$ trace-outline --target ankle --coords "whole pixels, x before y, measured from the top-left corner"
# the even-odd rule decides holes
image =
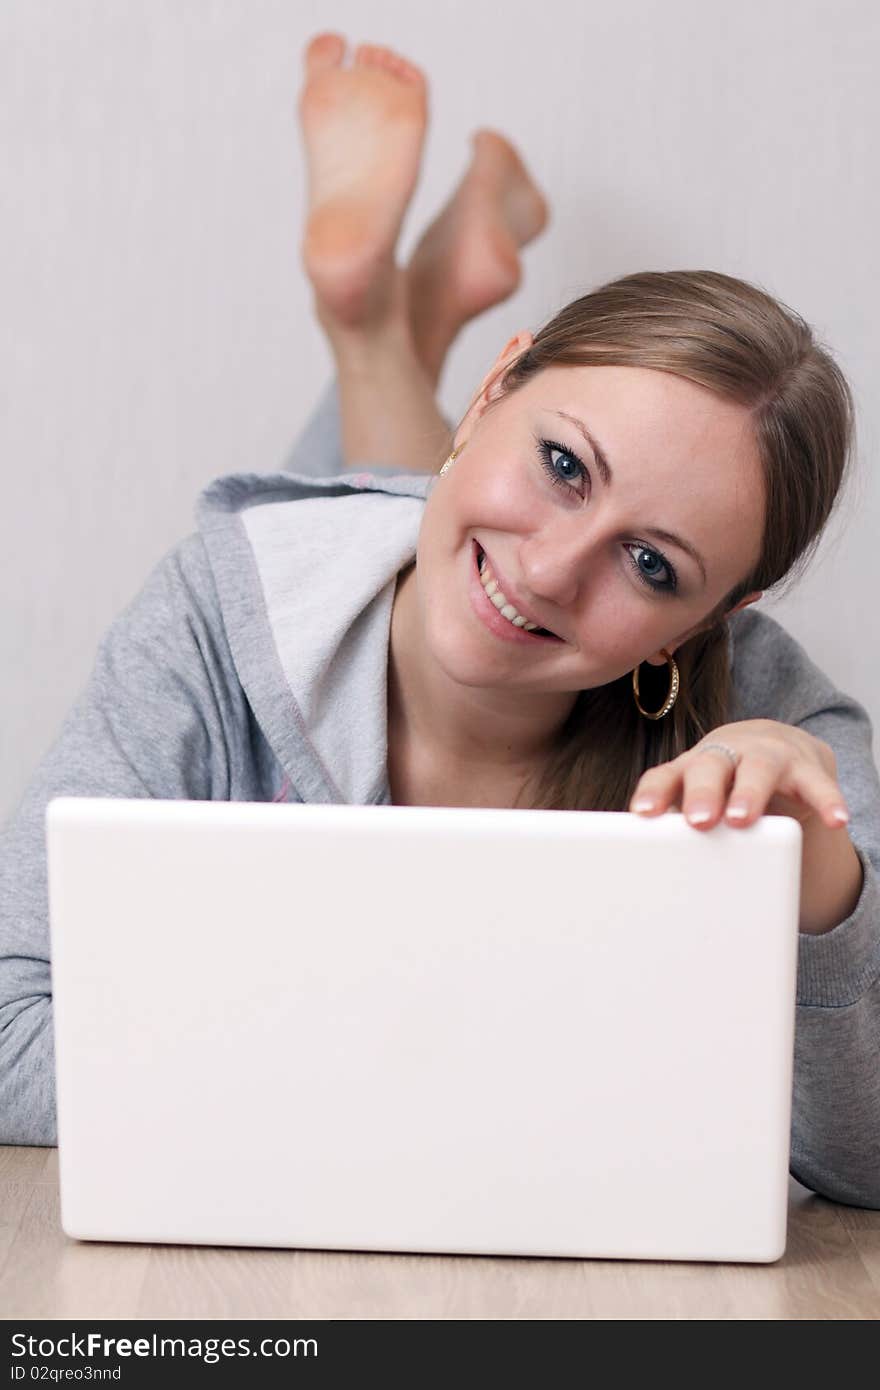
[[[425,273],[424,267],[418,264],[418,259],[414,256],[405,270],[409,328],[417,357],[434,387],[438,385],[447,353],[463,324],[449,322],[447,298],[444,294],[444,288],[434,275]]]
[[[384,376],[391,367],[398,371],[403,366],[423,371],[408,316],[398,313],[355,326],[343,323],[323,313],[318,306],[317,315],[325,332],[340,374],[353,373],[359,377],[370,376]]]
[[[413,315],[410,324],[410,332],[414,351],[432,387],[437,390],[448,353],[456,337],[460,326],[452,328],[446,327],[437,322],[431,323]]]
[[[362,283],[355,293],[350,292],[343,296],[327,291],[318,277],[311,276],[316,317],[329,338],[353,343],[399,335],[407,329],[409,319],[407,289],[404,273],[392,263],[383,267],[364,265],[361,279]]]

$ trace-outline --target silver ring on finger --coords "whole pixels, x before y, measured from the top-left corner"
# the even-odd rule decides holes
[[[731,762],[735,770],[741,760],[741,755],[727,745],[719,741],[713,741],[699,746],[699,751],[704,751],[717,750],[727,757]]]

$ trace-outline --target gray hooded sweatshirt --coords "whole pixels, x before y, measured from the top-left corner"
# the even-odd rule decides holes
[[[412,560],[431,478],[378,468],[343,475],[336,396],[331,390],[314,415],[285,470],[269,474],[237,473],[215,480],[197,499],[197,529],[160,560],[133,601],[117,616],[99,645],[92,673],[0,836],[0,1142],[51,1146],[56,1140],[44,814],[50,797],[66,796],[369,804],[388,803],[386,681],[391,612],[397,573]],[[776,621],[751,607],[728,622],[735,691],[730,719],[770,718],[803,728],[832,746],[851,819],[847,830],[864,866],[864,886],[853,914],[828,934],[799,936],[791,1172],[814,1191],[841,1202],[880,1208],[880,793],[866,710],[835,687]]]

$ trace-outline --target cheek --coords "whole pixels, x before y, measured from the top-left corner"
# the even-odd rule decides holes
[[[588,673],[596,677],[599,683],[607,683],[629,673],[648,656],[673,643],[681,628],[672,621],[657,599],[655,608],[634,591],[626,576],[611,576],[601,587],[588,594],[576,629],[581,659]]]
[[[416,558],[416,588],[421,618],[425,632],[430,634],[431,643],[454,640],[452,629],[459,629],[467,599],[468,562],[472,552],[471,544],[462,529],[439,515],[430,520],[436,524],[423,523],[419,536]]]
[[[457,479],[449,511],[450,520],[454,527],[456,518],[461,526],[527,534],[537,523],[537,512],[541,505],[541,494],[536,489],[528,469],[520,460],[499,450],[497,454],[471,457]]]

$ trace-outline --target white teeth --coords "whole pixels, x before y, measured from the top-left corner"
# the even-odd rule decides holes
[[[484,552],[480,554],[479,567],[481,582],[490,600],[503,616],[515,626],[520,627],[527,631],[535,631],[539,625],[526,619],[519,614],[513,605],[508,602],[493,576]]]

